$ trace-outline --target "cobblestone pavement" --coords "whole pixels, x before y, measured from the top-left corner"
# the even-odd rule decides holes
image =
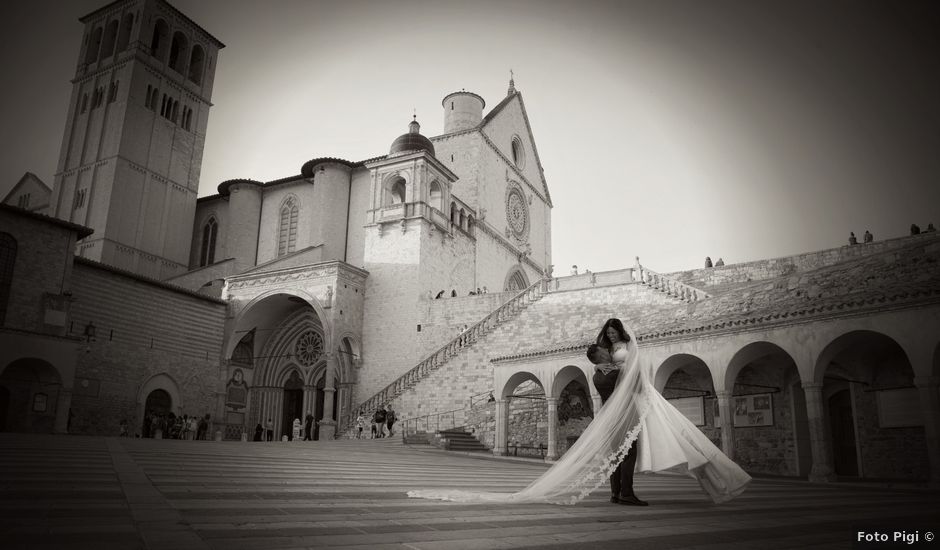
[[[311,548],[384,549],[625,548],[770,549],[791,548],[851,548],[858,529],[906,527],[940,528],[938,492],[857,484],[817,485],[794,481],[756,480],[745,494],[725,506],[710,504],[693,480],[677,475],[639,475],[636,492],[652,504],[647,508],[613,505],[603,487],[579,505],[471,505],[406,498],[407,489],[442,486],[501,491],[520,490],[547,468],[543,463],[449,453],[426,447],[407,447],[398,439],[293,443],[256,443],[147,440],[92,437],[0,434],[0,548],[59,549],[214,549],[239,550]],[[935,548],[922,540],[906,548]]]

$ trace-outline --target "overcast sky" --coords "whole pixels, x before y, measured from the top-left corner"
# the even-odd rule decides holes
[[[850,231],[871,230],[877,239],[906,235],[911,224],[940,224],[940,10],[929,2],[705,1],[564,2],[556,1],[322,1],[176,0],[170,2],[225,44],[218,62],[199,195],[214,194],[219,183],[236,177],[269,180],[297,174],[305,160],[328,155],[356,161],[385,153],[416,111],[425,136],[442,133],[442,97],[463,87],[482,96],[490,109],[505,96],[510,68],[524,98],[553,202],[553,259],[556,274],[567,274],[572,264],[598,272],[632,265],[635,255],[650,269],[664,272],[701,267],[706,255],[734,263],[844,245]],[[0,95],[0,195],[30,170],[52,185],[83,27],[76,19],[106,4],[96,0],[35,0],[4,3],[0,27],[6,46],[0,52],[6,82]]]

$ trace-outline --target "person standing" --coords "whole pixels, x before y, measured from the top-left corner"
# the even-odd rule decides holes
[[[357,434],[356,438],[361,439],[362,437],[365,421],[361,411],[359,411],[356,421],[357,430]]]
[[[386,425],[389,437],[393,435],[393,426],[397,420],[396,414],[392,408],[390,404],[386,408]]]
[[[274,423],[272,418],[268,417],[265,423],[265,441],[269,442],[273,441],[274,431]]]
[[[373,421],[376,434],[375,435],[376,438],[380,438],[384,437],[384,433],[386,420],[386,412],[383,406],[380,405],[373,415]]]

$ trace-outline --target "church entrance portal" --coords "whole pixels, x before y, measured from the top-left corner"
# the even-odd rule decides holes
[[[851,392],[847,389],[836,392],[829,400],[829,414],[833,445],[834,464],[835,474],[842,476],[859,476],[858,470],[854,419],[852,407]]]
[[[142,431],[143,437],[154,437],[155,434],[151,433],[151,429],[152,425],[150,421],[153,416],[166,416],[171,412],[172,402],[171,396],[164,390],[158,389],[151,392],[148,396],[145,403],[145,415]]]
[[[293,371],[284,386],[284,392],[282,412],[281,433],[282,436],[287,435],[289,440],[292,436],[293,423],[295,419],[304,419],[303,410],[303,382],[296,371]]]

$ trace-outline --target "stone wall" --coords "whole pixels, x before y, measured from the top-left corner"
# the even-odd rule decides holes
[[[90,321],[96,325],[96,339],[87,346],[85,353],[79,355],[73,391],[70,433],[108,435],[118,435],[120,420],[127,419],[132,433],[140,432],[143,420],[140,415],[145,395],[138,395],[146,382],[156,375],[164,374],[174,381],[181,401],[171,404],[175,414],[203,415],[215,411],[223,374],[220,368],[220,355],[226,307],[222,302],[181,291],[94,263],[76,260],[73,279],[73,320],[81,326]]]

